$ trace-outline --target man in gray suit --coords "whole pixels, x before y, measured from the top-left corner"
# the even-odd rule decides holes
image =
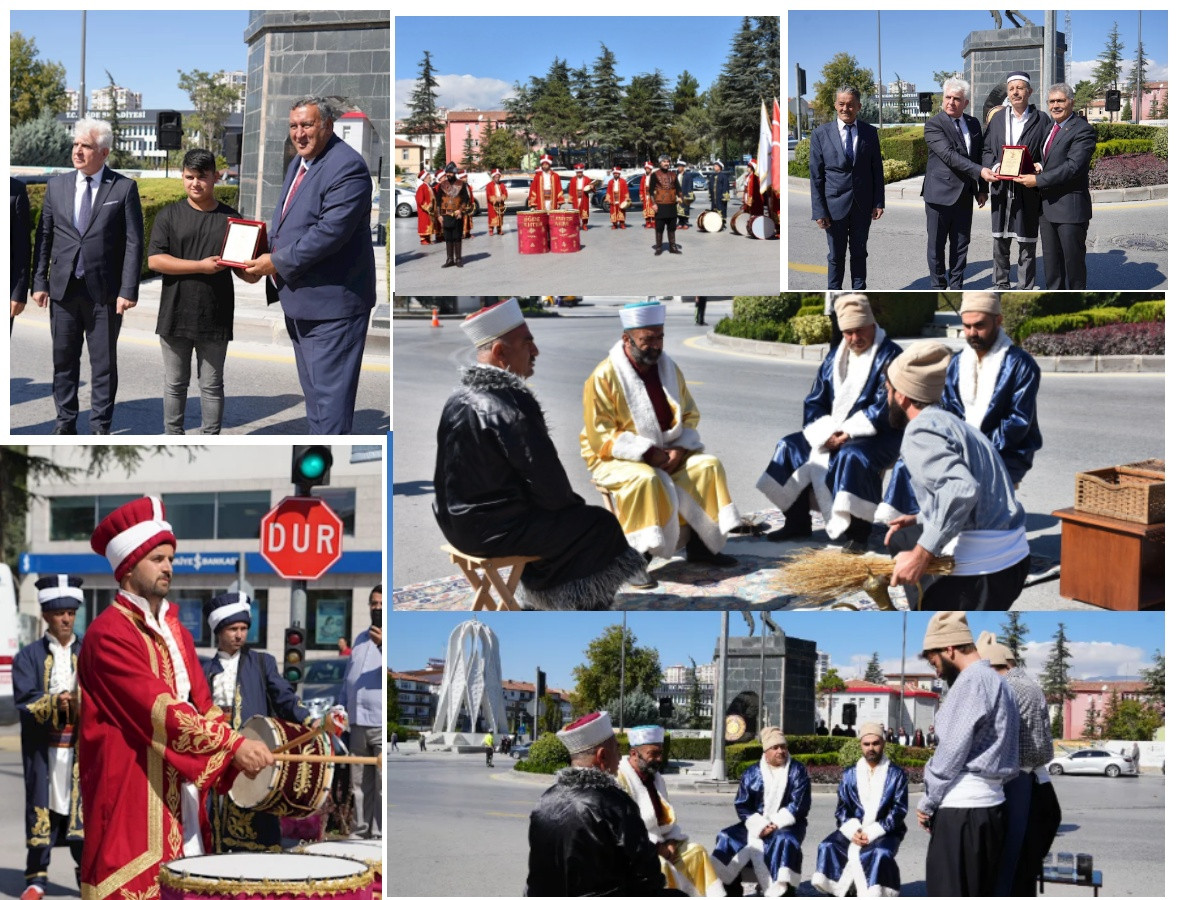
[[[1083,119],[1073,114],[1074,92],[1067,84],[1059,83],[1048,88],[1047,104],[1053,125],[1041,149],[1041,164],[1035,164],[1035,174],[1022,175],[1017,182],[1026,187],[1038,189],[1041,197],[1040,235],[1042,243],[1046,287],[1051,290],[1078,290],[1086,288],[1086,238],[1092,212],[1088,183],[1091,159],[1096,145],[1096,130]]]
[[[36,238],[33,301],[41,308],[51,303],[50,318],[53,352],[53,389],[57,415],[55,435],[77,434],[78,396],[82,350],[86,338],[91,366],[91,431],[102,435],[110,432],[118,382],[116,345],[124,312],[137,304],[143,248],[143,220],[137,183],[105,167],[114,140],[110,124],[86,117],[75,123],[72,161],[77,173],[58,176],[49,180]]]
[[[861,107],[860,91],[852,86],[841,86],[836,94],[835,105],[838,121],[823,124],[813,131],[809,159],[812,217],[827,236],[829,249],[828,262],[828,289],[839,290],[843,287],[847,251],[849,247],[852,288],[859,291],[866,288],[867,241],[871,222],[881,217],[884,211],[884,180],[881,149],[876,129],[868,123],[856,120]]]
[[[962,289],[971,234],[972,198],[981,208],[988,197],[986,183],[997,179],[991,170],[982,166],[983,138],[979,120],[964,113],[968,103],[969,85],[963,80],[950,78],[943,85],[942,111],[928,120],[923,128],[929,155],[922,190],[926,207],[927,229],[927,256],[933,289]],[[950,252],[949,269],[946,258],[947,239]]]

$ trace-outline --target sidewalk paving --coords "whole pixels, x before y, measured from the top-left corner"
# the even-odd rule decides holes
[[[1109,203],[1130,202],[1168,199],[1168,184],[1148,186],[1097,190],[1090,191],[1092,203]],[[922,174],[885,185],[884,193],[887,200],[899,200],[922,201],[921,193],[924,178]],[[789,175],[790,186],[794,189],[808,191],[810,179]]]

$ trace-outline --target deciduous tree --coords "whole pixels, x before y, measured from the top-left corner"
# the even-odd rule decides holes
[[[10,128],[22,123],[36,120],[47,112],[53,115],[66,110],[68,101],[66,92],[65,69],[61,63],[40,60],[35,38],[26,38],[19,30],[10,33]]]
[[[643,693],[654,694],[662,677],[658,653],[655,648],[638,646],[635,635],[628,629],[613,625],[605,628],[601,635],[590,642],[584,654],[587,661],[574,669],[575,686],[573,707],[576,714],[615,707],[620,697],[621,649],[623,642],[625,650],[624,665],[626,695],[640,689]]]

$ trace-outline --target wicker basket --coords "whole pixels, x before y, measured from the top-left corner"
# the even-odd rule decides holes
[[[1165,463],[1161,460],[1154,459],[1076,474],[1075,507],[1076,511],[1144,524],[1156,524],[1165,521]]]

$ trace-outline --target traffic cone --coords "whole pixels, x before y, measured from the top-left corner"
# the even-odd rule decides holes
[[[432,312],[432,316],[431,327],[436,328],[442,327],[439,320],[439,312],[438,308],[434,305]]]

